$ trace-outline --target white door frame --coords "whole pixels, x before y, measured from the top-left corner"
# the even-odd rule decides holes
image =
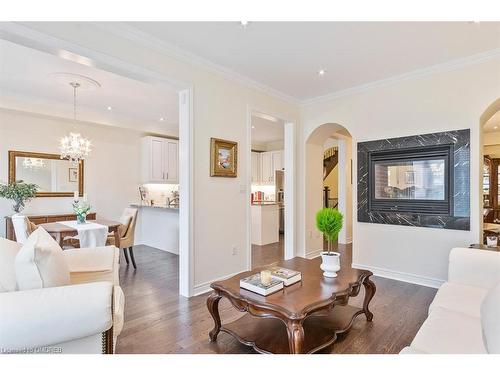
[[[285,213],[284,224],[285,228],[284,245],[284,259],[290,259],[294,257],[296,248],[295,235],[296,222],[295,207],[296,199],[295,195],[296,155],[296,122],[293,120],[288,120],[286,116],[281,115],[268,110],[258,108],[254,106],[247,105],[247,129],[245,149],[247,163],[246,186],[249,190],[252,183],[251,152],[252,146],[251,142],[252,138],[252,126],[251,122],[252,114],[256,112],[267,114],[284,121],[284,152],[285,184],[284,192],[285,200]],[[246,215],[247,221],[247,270],[252,269],[251,216],[251,206],[248,202]]]
[[[193,87],[191,83],[182,81],[105,54],[96,50],[90,49],[40,32],[23,25],[12,23],[0,23],[0,38],[62,58],[70,56],[72,61],[77,62],[133,79],[148,83],[176,88],[179,92],[179,163],[182,167],[179,172],[180,205],[179,214],[180,239],[179,260],[180,267],[179,278],[179,291],[181,295],[188,297],[193,295],[194,280],[193,237],[193,153],[194,149],[193,144]]]

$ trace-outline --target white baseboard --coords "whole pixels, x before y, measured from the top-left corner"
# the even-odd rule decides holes
[[[323,249],[319,249],[317,250],[311,251],[306,253],[305,255],[307,259],[312,259],[317,257],[320,256],[321,252],[325,251]]]
[[[193,296],[196,296],[212,291],[212,289],[210,286],[213,282],[230,278],[241,272],[244,272],[244,270],[242,271],[236,272],[225,276],[219,277],[210,281],[205,282],[194,286],[193,292]]]
[[[376,276],[391,279],[424,286],[438,289],[445,281],[445,280],[438,279],[425,276],[418,275],[397,271],[387,269],[383,268],[360,264],[352,263],[352,268],[366,269],[371,271]]]

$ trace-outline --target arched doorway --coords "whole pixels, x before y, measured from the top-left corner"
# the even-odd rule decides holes
[[[500,175],[500,98],[489,105],[480,118],[480,145],[479,149],[481,166],[480,167],[480,192],[479,197],[480,201],[479,206],[480,226],[479,240],[483,243],[486,235],[493,235],[497,236],[500,232],[500,191],[499,187]]]
[[[352,136],[344,126],[334,123],[325,123],[314,129],[306,138],[305,149],[305,227],[305,241],[306,257],[311,258],[319,255],[324,248],[323,237],[316,228],[315,221],[316,212],[325,206],[324,192],[325,178],[325,171],[324,160],[332,154],[331,149],[336,147],[337,157],[336,163],[337,173],[337,189],[338,209],[344,216],[344,225],[339,235],[338,243],[344,247],[352,242],[352,222],[353,218],[352,191]]]

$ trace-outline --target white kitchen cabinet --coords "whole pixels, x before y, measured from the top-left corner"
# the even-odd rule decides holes
[[[260,174],[261,166],[261,162],[260,153],[256,152],[252,152],[251,154],[252,172],[252,183],[260,183],[261,179],[261,172]]]
[[[261,160],[261,182],[264,184],[271,184],[275,182],[275,170],[283,170],[283,151],[281,150],[276,151],[264,152],[260,154]]]
[[[143,183],[165,183],[178,184],[178,140],[157,137],[149,136],[142,139],[142,161]]]

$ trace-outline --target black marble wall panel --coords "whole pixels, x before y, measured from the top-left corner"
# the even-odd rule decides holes
[[[412,226],[464,230],[470,230],[470,129],[460,130],[405,137],[357,143],[358,155],[358,222]],[[377,212],[369,210],[368,199],[368,173],[369,169],[368,160],[369,153],[375,151],[398,150],[415,147],[444,145],[446,144],[453,145],[453,172],[454,180],[451,187],[453,194],[453,216],[411,213],[391,212]]]

